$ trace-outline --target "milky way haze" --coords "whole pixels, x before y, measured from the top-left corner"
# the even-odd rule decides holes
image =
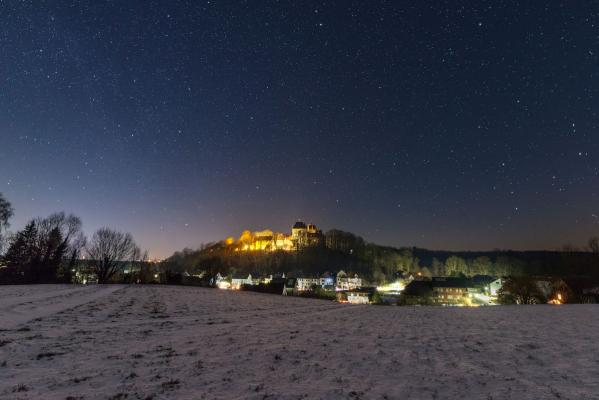
[[[568,242],[583,245],[588,236],[599,233],[599,16],[594,2],[453,2],[340,1],[334,2],[286,1],[235,2],[195,1],[6,1],[0,3],[0,189],[16,208],[12,227],[19,230],[29,218],[63,210],[81,215],[87,233],[105,225],[132,232],[142,246],[161,258],[180,248],[239,234],[243,228],[287,231],[296,219],[310,220],[325,230],[336,226],[384,244],[453,249],[531,248],[550,249]]]

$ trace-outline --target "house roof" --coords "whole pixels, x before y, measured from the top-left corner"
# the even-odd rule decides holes
[[[423,296],[430,295],[432,291],[432,286],[431,281],[420,281],[414,280],[407,285],[402,293],[409,296]]]
[[[494,277],[487,275],[476,275],[471,278],[471,283],[475,285],[476,286],[481,286],[488,285],[498,279]]]
[[[462,288],[467,288],[474,287],[473,283],[468,279],[461,278],[445,277],[434,277],[430,283],[432,288],[439,287]]]
[[[301,221],[297,221],[293,226],[293,229],[305,229],[307,228],[305,223]]]

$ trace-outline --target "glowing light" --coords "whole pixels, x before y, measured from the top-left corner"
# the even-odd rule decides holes
[[[224,290],[229,289],[231,288],[231,284],[227,281],[222,280],[217,283],[217,287]]]
[[[377,291],[382,292],[399,292],[403,291],[405,287],[404,283],[398,280],[390,284],[377,287]]]
[[[560,305],[563,304],[563,299],[561,293],[557,293],[556,298],[552,299],[548,301],[548,304],[556,305]]]

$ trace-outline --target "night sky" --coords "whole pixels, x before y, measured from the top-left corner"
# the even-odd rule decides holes
[[[12,230],[20,229],[28,219],[63,210],[81,216],[87,234],[104,225],[132,233],[140,245],[154,257],[164,257],[179,249],[239,234],[242,229],[273,229],[286,232],[297,218],[326,229],[337,227],[382,244],[447,249],[553,249],[570,242],[580,246],[599,231],[599,6],[593,2],[494,2],[302,1],[0,1],[0,190],[15,206]]]

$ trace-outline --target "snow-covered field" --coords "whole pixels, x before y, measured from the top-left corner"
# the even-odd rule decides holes
[[[340,305],[318,300],[188,287],[144,286],[0,286],[0,399],[314,399],[465,399],[599,399],[599,306],[536,306],[477,308],[426,308]]]

